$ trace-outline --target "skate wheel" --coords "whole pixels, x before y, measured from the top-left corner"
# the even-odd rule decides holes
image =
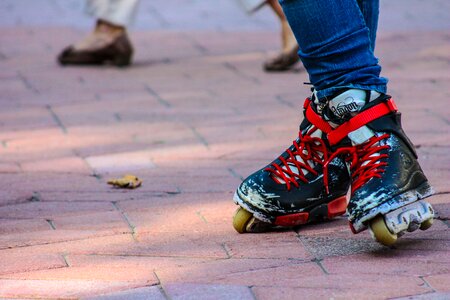
[[[433,224],[433,220],[434,221],[432,217],[431,219],[429,219],[421,223],[420,228],[422,230],[426,230],[430,228]]]
[[[246,231],[246,227],[251,219],[254,218],[252,214],[241,207],[239,207],[236,211],[236,212],[233,218],[233,226],[235,230],[239,233],[245,233]]]
[[[386,225],[383,216],[378,216],[372,220],[369,225],[370,230],[372,233],[377,242],[378,242],[386,246],[390,246],[394,244],[396,242],[397,238],[397,234],[392,234]]]

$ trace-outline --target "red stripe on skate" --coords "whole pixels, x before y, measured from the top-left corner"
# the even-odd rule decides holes
[[[323,118],[314,111],[310,104],[310,101],[311,100],[307,99],[309,102],[307,103],[305,102],[306,113],[305,114],[307,120],[312,124],[321,130],[322,132],[327,133],[331,132],[333,129]]]
[[[328,210],[328,218],[330,219],[343,214],[345,213],[347,206],[347,200],[346,196],[342,196],[332,201],[327,204]]]
[[[309,218],[309,213],[305,212],[301,213],[299,213],[282,216],[277,217],[274,223],[275,225],[282,226],[295,226],[307,223],[307,222]]]

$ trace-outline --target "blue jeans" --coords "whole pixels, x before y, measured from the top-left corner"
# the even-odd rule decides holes
[[[299,55],[309,75],[311,82],[316,90],[319,98],[330,96],[342,88],[357,88],[367,90],[374,90],[382,93],[386,93],[387,78],[380,77],[381,67],[378,63],[378,59],[374,55],[374,51],[379,9],[379,0],[279,0],[286,16],[299,44]]]

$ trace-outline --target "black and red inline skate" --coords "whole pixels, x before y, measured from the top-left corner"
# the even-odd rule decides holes
[[[343,158],[337,155],[329,162],[329,158],[332,154],[324,139],[324,133],[311,123],[306,115],[300,127],[299,136],[288,149],[270,164],[251,175],[240,184],[234,196],[235,203],[239,205],[233,220],[233,226],[239,233],[250,232],[263,232],[275,226],[289,227],[325,219],[329,219],[345,213],[347,202],[346,196],[350,183],[350,174]],[[307,98],[304,106],[305,110],[314,104]],[[324,165],[327,161],[327,178],[324,178]],[[326,189],[324,182],[329,182]]]
[[[343,213],[345,197],[350,182],[344,160],[350,165],[352,193],[348,206],[349,221],[353,232],[357,233],[369,228],[374,238],[383,245],[392,245],[405,231],[413,231],[419,228],[423,230],[427,229],[432,225],[434,212],[430,204],[423,200],[434,193],[418,163],[414,148],[401,127],[400,115],[391,97],[374,92],[355,89],[348,89],[341,91],[329,99],[307,99],[304,108],[305,120],[302,124],[299,137],[280,157],[271,164],[248,177],[239,187],[233,200],[241,206],[236,213],[233,223],[238,232],[256,232],[266,230],[268,225],[292,226],[323,218],[329,218]]]
[[[401,125],[401,116],[390,96],[368,91],[351,89],[343,91],[329,100],[322,99],[322,117],[327,122],[321,124],[320,129],[327,133],[326,138],[333,150],[333,154],[329,159],[346,153],[352,178],[351,189],[351,196],[347,210],[352,231],[357,233],[369,228],[372,235],[380,244],[393,245],[399,237],[407,231],[411,232],[419,228],[423,230],[427,229],[433,224],[434,209],[423,199],[432,195],[433,191],[417,160],[417,156],[413,145],[404,132]]]

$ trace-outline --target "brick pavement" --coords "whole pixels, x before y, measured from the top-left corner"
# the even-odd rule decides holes
[[[435,17],[428,27],[410,15],[402,16],[423,30],[406,30],[403,21],[397,31],[392,20],[380,34],[377,52],[390,79],[390,90],[404,114],[404,126],[417,146],[421,162],[438,194],[430,199],[438,213],[434,226],[428,231],[408,235],[390,250],[371,241],[368,233],[351,234],[344,218],[289,230],[257,235],[238,235],[230,225],[235,205],[231,202],[232,193],[242,178],[275,157],[294,138],[301,115],[301,104],[309,88],[300,84],[308,79],[302,69],[282,74],[266,74],[261,71],[261,61],[275,48],[276,32],[264,30],[273,23],[258,18],[245,21],[247,31],[218,31],[217,26],[198,32],[193,21],[186,32],[174,16],[165,19],[171,31],[163,30],[161,21],[150,31],[132,32],[137,51],[134,67],[125,69],[80,67],[62,68],[55,64],[55,55],[63,46],[82,36],[81,30],[61,26],[51,7],[43,10],[52,18],[46,21],[13,23],[24,9],[22,1],[6,1],[1,4],[16,18],[3,19],[0,29],[0,260],[0,298],[111,299],[283,299],[375,298],[442,299],[450,297],[450,186],[450,109],[448,105],[450,72],[450,50],[447,24],[442,23],[442,1],[435,1],[424,13]],[[134,173],[144,180],[143,187],[132,191],[115,190],[106,184],[108,178],[118,176],[126,172]],[[214,17],[214,8],[194,1],[193,15],[206,11]],[[221,25],[236,30],[233,20]],[[158,10],[146,9],[143,14],[155,14]],[[171,10],[161,8],[162,17]]]

